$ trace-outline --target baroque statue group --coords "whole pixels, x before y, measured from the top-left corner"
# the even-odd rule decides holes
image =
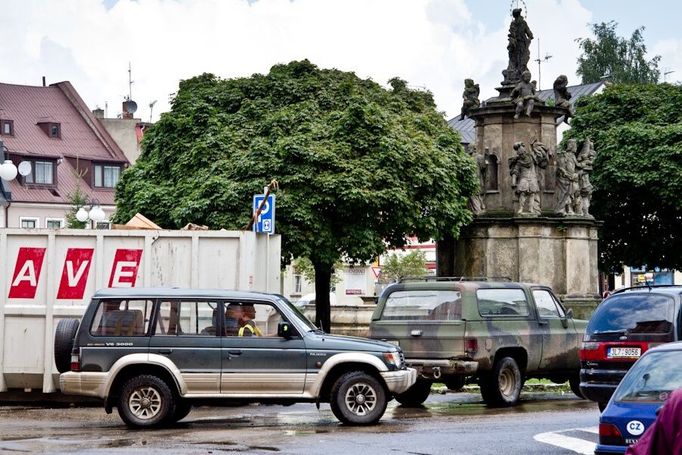
[[[513,152],[508,160],[512,189],[518,197],[517,216],[536,216],[541,214],[541,198],[543,193],[552,194],[556,199],[553,209],[554,215],[590,217],[589,210],[593,187],[590,182],[590,175],[596,154],[592,142],[588,137],[578,152],[578,145],[575,139],[570,139],[556,154],[547,146],[535,138],[528,142],[518,141],[513,144]],[[531,74],[527,66],[530,56],[529,48],[533,35],[523,16],[520,7],[512,10],[512,21],[509,28],[507,49],[509,57],[508,67],[502,72],[504,79],[502,92],[509,94],[501,101],[513,104],[515,122],[522,115],[530,117],[537,104],[546,104],[537,95],[536,81],[531,81]],[[478,216],[486,211],[485,198],[488,178],[491,171],[496,172],[498,167],[489,167],[489,151],[479,152],[473,144],[467,150],[477,164],[480,191],[471,198],[471,208]],[[566,75],[561,75],[553,82],[554,106],[563,112],[564,122],[568,123],[574,113]],[[466,79],[463,95],[463,103],[460,116],[460,121],[480,107],[480,87],[471,79]],[[547,169],[555,170],[555,185],[550,188],[546,179]]]

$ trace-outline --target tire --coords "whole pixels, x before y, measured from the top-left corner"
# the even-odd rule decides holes
[[[582,393],[579,386],[580,384],[580,379],[578,374],[574,375],[569,378],[569,384],[572,391],[577,397],[581,399],[585,399],[585,397]]]
[[[77,319],[61,319],[56,328],[54,340],[54,356],[55,364],[59,373],[67,372],[71,370],[71,357],[75,336],[80,323]]]
[[[462,390],[465,384],[466,378],[465,376],[451,376],[444,380],[445,385],[449,390],[458,392]]]
[[[176,423],[184,418],[191,412],[192,406],[190,402],[183,400],[177,400],[175,411],[172,417],[169,421],[171,423]]]
[[[160,378],[150,375],[140,375],[127,380],[122,386],[119,396],[117,408],[120,417],[128,426],[136,428],[145,428],[161,426],[169,422],[176,412],[176,400],[169,386]]]
[[[394,397],[400,404],[406,407],[420,407],[426,400],[430,394],[431,386],[431,382],[419,377],[413,386],[404,392],[396,395]]]
[[[492,407],[500,407],[511,406],[517,404],[519,399],[523,383],[523,376],[515,360],[510,357],[503,357],[495,363],[492,374],[487,374],[481,377],[480,384],[481,394],[486,404]]]
[[[352,425],[367,425],[376,423],[384,414],[387,404],[387,393],[383,385],[375,377],[360,371],[354,371],[343,374],[334,384],[331,393],[330,405],[333,413],[341,423]]]

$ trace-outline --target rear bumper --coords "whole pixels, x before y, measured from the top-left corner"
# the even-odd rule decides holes
[[[618,370],[596,369],[584,368],[580,370],[580,389],[584,397],[592,401],[605,403],[609,401],[618,385],[627,372],[627,370]]]
[[[599,455],[624,454],[628,446],[623,446],[607,445],[597,444],[594,454]]]
[[[85,372],[68,372],[60,374],[60,389],[63,394],[72,395],[78,395],[105,398],[105,387],[107,380],[107,373]]]
[[[386,371],[380,373],[390,392],[396,394],[403,393],[415,383],[417,378],[417,373],[415,369],[411,368],[404,369],[406,370],[390,371]]]
[[[607,403],[610,399],[618,385],[610,384],[603,384],[587,383],[581,382],[579,387],[581,392],[586,399],[596,402],[603,403]]]
[[[438,371],[437,375],[463,375],[468,376],[476,374],[478,367],[478,362],[469,360],[449,359],[421,359],[412,358],[404,360],[409,367],[416,369],[418,374],[424,376],[434,376],[434,372]]]

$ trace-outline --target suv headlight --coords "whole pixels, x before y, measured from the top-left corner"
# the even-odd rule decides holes
[[[396,367],[396,369],[401,369],[403,366],[403,362],[402,357],[399,352],[395,351],[397,352],[387,352],[383,353],[383,357],[385,361],[388,365],[392,365]]]

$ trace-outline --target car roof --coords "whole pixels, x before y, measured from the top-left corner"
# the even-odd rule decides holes
[[[182,288],[175,287],[171,288],[155,287],[157,288],[132,287],[134,288],[105,288],[97,291],[92,298],[177,298],[186,297],[230,299],[256,299],[258,298],[270,300],[277,295],[268,293],[251,291],[241,291],[221,289],[204,289]]]
[[[639,286],[623,288],[615,290],[611,295],[612,296],[627,294],[637,293],[642,294],[657,293],[670,295],[674,296],[682,294],[682,285],[654,285],[652,286]]]
[[[673,342],[665,343],[650,349],[645,352],[646,355],[650,352],[673,351],[682,351],[682,341]]]

